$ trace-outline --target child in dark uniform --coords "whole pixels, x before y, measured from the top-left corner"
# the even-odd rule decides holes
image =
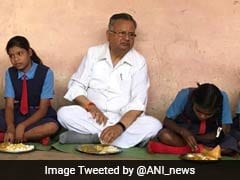
[[[240,98],[239,98],[236,110],[236,114],[234,118],[233,117],[233,122],[231,132],[232,136],[233,136],[237,139],[238,145],[239,150],[240,148]]]
[[[16,143],[20,142],[41,140],[42,144],[47,144],[50,136],[57,132],[59,125],[57,121],[56,111],[51,106],[50,100],[53,98],[53,82],[54,82],[52,69],[42,64],[42,62],[31,47],[27,39],[21,36],[15,36],[8,41],[6,48],[7,53],[9,56],[12,67],[8,68],[5,75],[5,90],[4,94],[5,100],[5,109],[0,110],[0,141]]]
[[[213,84],[206,83],[200,85],[196,88],[187,88],[180,91],[168,109],[164,121],[164,128],[160,130],[158,137],[159,143],[152,142],[148,145],[149,151],[153,151],[157,152],[182,154],[188,151],[193,152],[200,152],[203,146],[213,147],[219,144],[222,150],[222,154],[228,154],[237,151],[237,141],[229,134],[232,122],[231,112],[226,92],[221,91]]]

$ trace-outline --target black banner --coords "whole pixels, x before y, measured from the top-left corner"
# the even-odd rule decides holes
[[[14,179],[35,180],[72,179],[78,179],[83,178],[84,180],[101,179],[107,180],[109,179],[114,180],[114,178],[129,179],[149,179],[153,180],[158,179],[158,180],[167,179],[169,180],[178,178],[186,180],[199,179],[204,180],[203,178],[211,179],[221,178],[219,179],[236,177],[239,173],[240,165],[240,161],[224,161],[210,162],[204,161],[194,162],[190,161],[156,160],[90,160],[83,160],[72,161],[66,160],[31,160],[27,161],[13,160],[2,160],[0,163],[0,178],[10,180]]]

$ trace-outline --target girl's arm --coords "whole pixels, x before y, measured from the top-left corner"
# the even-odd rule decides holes
[[[215,131],[213,131],[206,134],[200,135],[195,135],[195,138],[199,141],[203,142],[206,141],[206,142],[216,140],[216,133],[218,132]]]
[[[4,138],[5,143],[6,142],[13,142],[15,136],[15,132],[14,117],[14,98],[5,98],[5,119],[7,127]]]
[[[164,122],[164,126],[169,129],[176,133],[177,134],[179,134],[193,150],[196,150],[197,146],[197,143],[195,138],[191,132],[187,129],[179,126],[173,119],[168,119],[170,118],[165,117]]]
[[[30,125],[36,122],[40,119],[44,117],[46,114],[47,113],[50,102],[50,100],[48,99],[41,99],[40,102],[39,109],[28,118],[22,122],[20,123],[16,126],[15,141],[18,142],[22,142],[24,139],[24,133],[26,128]]]

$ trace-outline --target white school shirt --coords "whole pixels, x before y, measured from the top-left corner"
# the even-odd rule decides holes
[[[110,54],[109,48],[109,44],[108,43],[89,48],[88,52],[83,59],[78,69],[72,76],[69,82],[68,86],[68,90],[64,97],[65,98],[70,101],[72,101],[78,96],[82,95],[86,96],[89,100],[96,104],[96,106],[104,112],[108,112],[120,115],[122,115],[131,110],[145,111],[147,103],[147,97],[148,89],[150,84],[149,79],[147,72],[147,65],[144,57],[137,52],[136,50],[132,49],[113,67]]]

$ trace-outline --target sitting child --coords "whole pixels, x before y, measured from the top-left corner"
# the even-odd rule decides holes
[[[50,136],[56,133],[59,128],[59,124],[57,121],[57,116],[56,112],[52,107],[50,101],[53,97],[53,73],[51,69],[43,64],[40,58],[36,54],[25,37],[21,36],[15,36],[8,41],[6,48],[7,53],[9,56],[12,66],[6,71],[5,80],[5,90],[4,94],[5,100],[5,108],[0,110],[0,141],[16,143],[27,141],[39,141],[43,144],[48,144]]]
[[[157,138],[160,142],[149,141],[148,150],[152,152],[169,153],[182,154],[190,152],[201,152],[202,146],[214,147],[219,144],[221,146],[222,154],[228,154],[237,151],[237,143],[234,137],[229,134],[232,122],[231,112],[226,92],[221,91],[214,84],[204,83],[195,88],[185,88],[180,91],[168,109],[163,124],[164,128],[159,131]]]

